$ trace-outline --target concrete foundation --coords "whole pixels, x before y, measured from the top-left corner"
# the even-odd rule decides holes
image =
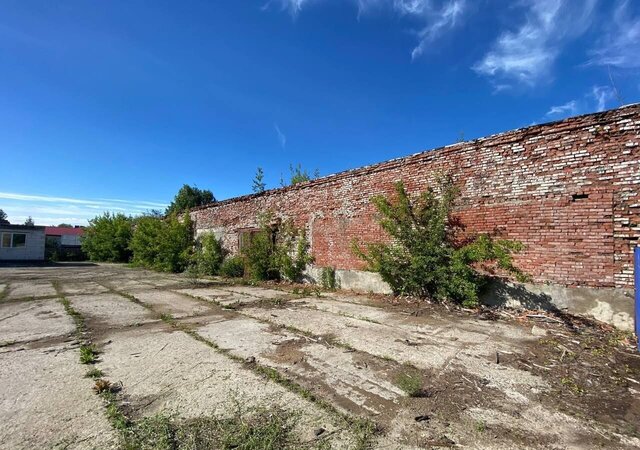
[[[615,326],[623,330],[633,330],[634,324],[634,315],[633,290],[613,288],[568,287],[552,284],[514,283],[496,279],[491,281],[482,295],[481,300],[484,304],[495,306],[503,306],[518,308],[550,310],[562,310],[573,314],[584,315]],[[337,287],[358,292],[388,294],[392,293],[390,286],[382,280],[378,273],[353,270],[336,270],[336,277]],[[322,271],[321,267],[311,267],[306,271],[309,281],[320,283]]]

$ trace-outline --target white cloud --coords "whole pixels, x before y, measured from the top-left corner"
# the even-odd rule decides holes
[[[5,192],[0,192],[0,209],[4,210],[12,223],[22,223],[27,217],[31,216],[37,225],[56,225],[63,222],[78,225],[86,225],[88,220],[105,211],[118,212],[134,215],[141,214],[151,209],[164,209],[167,205],[163,203],[155,202],[115,199],[84,199]]]
[[[283,149],[286,147],[286,143],[287,139],[286,140],[286,135],[282,132],[277,124],[274,124],[274,128],[276,132],[279,144]]]
[[[422,55],[427,47],[445,32],[455,27],[459,22],[465,10],[466,5],[464,0],[456,0],[445,3],[440,10],[431,10],[425,6],[418,9],[405,7],[405,14],[419,15],[425,18],[427,25],[419,32],[420,42],[412,51],[411,56],[413,60]],[[415,0],[410,4],[422,3],[426,3]],[[403,3],[407,3],[407,0],[398,0]]]
[[[562,105],[556,106],[552,106],[546,114],[549,118],[551,116],[566,115],[573,115],[577,114],[578,109],[577,100],[572,100]]]
[[[611,103],[616,97],[614,89],[609,86],[593,86],[590,91],[580,98],[569,101],[564,104],[556,106],[552,106],[545,115],[547,119],[551,118],[556,119],[594,112],[600,112],[612,106]]]
[[[607,86],[593,86],[591,94],[596,103],[596,111],[604,111],[607,107],[607,103],[611,102],[615,97],[615,91],[611,87]]]
[[[426,51],[430,44],[461,23],[462,18],[467,9],[467,0],[349,0],[357,6],[359,19],[364,15],[376,9],[385,9],[401,16],[413,19],[422,24],[415,33],[418,39],[418,44],[412,49],[411,54],[412,59],[419,57]],[[263,10],[268,9],[275,2],[280,3],[280,9],[289,12],[295,19],[305,6],[313,3],[320,3],[324,0],[271,0],[263,6]]]
[[[595,0],[588,0],[577,2],[569,0],[528,0],[525,20],[516,30],[503,32],[498,38],[491,49],[473,68],[478,74],[489,77],[492,81],[501,80],[504,86],[505,81],[532,86],[549,76],[552,67],[566,42],[584,33],[590,24]]]
[[[640,67],[640,16],[633,16],[629,6],[629,1],[623,1],[618,3],[614,11],[612,19],[607,27],[603,37],[595,48],[591,52],[592,58],[589,62],[590,64],[617,67],[627,69]]]

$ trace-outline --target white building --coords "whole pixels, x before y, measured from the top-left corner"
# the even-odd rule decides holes
[[[45,227],[39,226],[0,224],[0,261],[43,261],[45,257]]]

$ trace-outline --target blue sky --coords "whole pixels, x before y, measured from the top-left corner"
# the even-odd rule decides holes
[[[134,213],[165,206],[184,182],[212,190],[218,199],[249,193],[256,166],[264,167],[268,187],[276,187],[291,163],[327,174],[498,132],[637,102],[640,96],[640,1],[592,0],[264,0],[98,1],[0,0],[0,206],[16,224],[31,214],[38,224],[82,223],[104,209]]]

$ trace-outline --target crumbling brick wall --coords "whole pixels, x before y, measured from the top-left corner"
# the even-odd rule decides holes
[[[469,231],[498,233],[503,237],[522,241],[527,249],[516,257],[516,264],[536,280],[569,285],[630,287],[633,283],[632,253],[640,234],[640,104],[619,109],[507,132],[325,177],[303,184],[223,201],[191,211],[198,230],[211,229],[222,235],[226,247],[237,252],[239,231],[256,227],[259,213],[270,210],[280,217],[289,217],[307,230],[316,266],[332,266],[339,269],[362,269],[364,264],[351,253],[350,246],[354,238],[363,242],[384,239],[370,199],[373,195],[390,193],[396,180],[403,180],[409,192],[417,193],[433,182],[436,173],[449,172],[461,189],[457,212]]]

